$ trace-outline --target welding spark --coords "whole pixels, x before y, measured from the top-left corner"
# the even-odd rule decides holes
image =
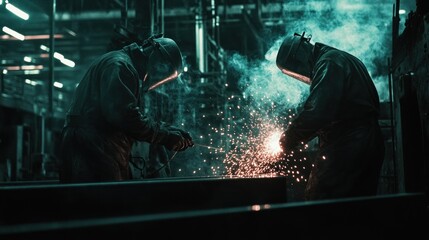
[[[275,131],[271,133],[270,133],[268,138],[266,140],[265,145],[265,149],[267,153],[271,153],[272,155],[276,155],[282,152],[281,145],[280,147],[279,140],[282,133],[281,131]]]
[[[306,170],[301,163],[298,170],[296,165],[306,159],[298,158],[293,155],[284,156],[279,143],[280,137],[287,124],[294,115],[289,113],[284,116],[274,114],[277,106],[267,99],[270,111],[264,111],[265,107],[261,108],[244,107],[237,105],[237,109],[229,114],[233,115],[225,119],[226,122],[222,128],[213,128],[213,131],[223,139],[223,151],[212,151],[217,155],[216,160],[222,160],[224,169],[223,175],[227,175],[237,177],[263,177],[290,176],[292,180],[297,182],[306,181],[300,170]],[[222,173],[218,165],[216,173]],[[224,113],[222,111],[219,116],[223,117]],[[216,146],[220,144],[212,144]]]
[[[216,118],[222,120],[222,124],[217,126],[209,125],[209,133],[198,136],[198,142],[194,144],[199,147],[200,155],[203,156],[203,152],[208,153],[202,162],[210,167],[202,168],[196,165],[192,175],[208,173],[214,175],[218,175],[238,177],[266,177],[287,176],[293,181],[298,183],[307,181],[304,176],[306,172],[304,162],[306,162],[306,158],[299,157],[308,146],[305,146],[294,154],[285,156],[282,152],[279,142],[282,133],[295,115],[291,110],[281,110],[283,114],[279,114],[278,106],[268,97],[260,100],[255,106],[241,105],[237,102],[244,100],[237,97],[232,96],[227,100],[232,102],[228,106],[229,111],[220,111],[214,114]]]

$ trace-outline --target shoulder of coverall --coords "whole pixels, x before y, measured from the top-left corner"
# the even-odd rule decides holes
[[[336,64],[342,68],[348,68],[345,64],[345,55],[349,55],[346,52],[319,42],[317,44],[316,42],[313,51],[313,60],[312,62],[313,66],[313,70],[314,72],[314,68],[318,68],[316,67],[323,62],[327,62],[328,61]]]
[[[327,53],[333,54],[331,53],[336,50],[339,50],[332,47],[322,43],[316,42],[314,46],[313,53],[313,57],[315,65],[318,62],[322,56],[325,57]]]
[[[118,67],[122,68],[125,67],[130,70],[136,74],[137,74],[137,70],[131,56],[130,57],[130,52],[128,48],[130,45],[118,50],[111,51],[109,52],[104,54],[100,59],[97,64],[97,65],[101,66],[105,69]]]
[[[140,46],[136,43],[134,42],[122,48],[122,51],[126,53],[129,57],[132,63],[132,64],[137,71],[140,76],[140,78],[143,78],[144,72],[145,71],[144,68],[145,64],[144,64],[146,56],[143,53]]]

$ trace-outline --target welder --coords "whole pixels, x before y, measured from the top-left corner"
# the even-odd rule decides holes
[[[118,181],[131,179],[129,162],[133,143],[140,141],[162,146],[173,152],[182,151],[194,145],[191,135],[186,131],[162,122],[158,122],[142,113],[140,100],[142,95],[166,83],[177,79],[182,70],[182,53],[174,40],[159,35],[155,35],[145,40],[142,44],[132,43],[119,50],[111,51],[102,55],[92,63],[76,88],[66,118],[62,133],[61,146],[60,182],[78,182]]]
[[[317,137],[318,143],[317,152],[309,178],[306,186],[304,200],[311,200],[327,199],[377,195],[379,177],[384,157],[384,141],[378,121],[379,111],[379,97],[373,81],[364,64],[356,57],[346,52],[319,42],[311,43],[311,36],[305,36],[305,32],[301,34],[295,34],[284,39],[277,55],[276,63],[278,67],[284,74],[310,85],[309,96],[298,111],[297,115],[286,128],[279,141],[285,154],[290,157],[307,143]]]

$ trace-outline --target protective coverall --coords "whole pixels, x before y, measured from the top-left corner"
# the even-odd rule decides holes
[[[316,43],[309,58],[309,65],[312,70],[310,75],[311,83],[309,96],[304,105],[302,110],[287,128],[284,134],[282,145],[289,149],[293,149],[317,136],[319,140],[319,150],[309,177],[305,192],[305,199],[310,200],[371,195],[376,195],[379,175],[384,157],[384,140],[378,123],[379,107],[379,96],[364,64],[355,57],[345,52],[320,43]]]
[[[93,63],[77,87],[66,120],[62,135],[62,164],[59,178],[63,182],[79,182],[102,181],[125,180],[130,179],[129,158],[134,141],[143,141],[155,144],[168,145],[182,140],[180,135],[171,131],[166,125],[158,123],[147,117],[142,115],[139,108],[142,80],[148,70],[136,66],[144,66],[145,57],[137,44],[133,43],[119,50],[106,53]]]

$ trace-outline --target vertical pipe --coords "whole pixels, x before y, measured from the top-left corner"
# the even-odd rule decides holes
[[[216,30],[215,32],[216,36],[215,34],[216,38],[215,39],[219,46],[221,46],[220,37],[220,32],[219,23],[220,19],[218,14],[217,13],[216,11]]]
[[[211,26],[212,24],[211,28],[212,28],[211,30],[213,39],[217,39],[215,38],[216,34],[215,36],[216,32],[215,34],[216,28],[216,7],[215,0],[211,0],[210,9],[211,7]]]
[[[256,13],[258,21],[261,21],[262,15],[262,5],[260,0],[256,0]]]
[[[215,42],[220,46],[220,41],[219,24],[219,16],[218,11],[216,5],[216,1],[214,0],[212,0],[211,5],[212,5],[211,10],[212,8],[212,19],[213,17],[212,23],[212,27],[213,27],[212,31],[213,35],[212,36]]]
[[[49,49],[50,49],[49,54],[49,69],[48,90],[48,114],[52,115],[53,107],[53,93],[54,71],[55,64],[54,60],[55,44],[54,34],[55,28],[55,16],[56,4],[56,0],[52,0],[51,12],[49,18],[50,22]]]
[[[160,15],[161,27],[161,31],[159,32],[164,33],[164,0],[161,0]]]
[[[121,10],[121,16],[122,24],[125,28],[126,29],[127,29],[128,21],[128,0],[124,0],[124,2],[123,6]]]
[[[136,14],[134,21],[134,24],[135,30],[138,34],[138,35],[141,39],[145,39],[149,37],[151,35],[152,31],[152,26],[151,22],[152,12],[151,13],[152,7],[152,0],[148,0],[146,1],[134,1],[135,6]]]
[[[206,49],[206,45],[205,26],[203,18],[203,10],[204,10],[202,1],[199,1],[199,4],[196,12],[195,19],[195,26],[196,48],[196,58],[198,66],[199,69],[201,73],[207,72]]]
[[[47,117],[50,118],[54,116],[53,107],[53,93],[54,73],[55,61],[54,57],[55,49],[55,37],[54,39],[55,31],[55,22],[56,4],[56,0],[52,0],[51,12],[49,17],[50,23],[49,49],[49,74],[47,90],[48,92],[48,106]],[[43,155],[45,152],[45,147],[46,143],[45,140],[46,130],[50,130],[50,126],[45,126],[46,122],[45,117],[42,113],[41,120],[41,135],[40,133],[41,140],[40,153]]]
[[[396,175],[395,183],[396,191],[399,192],[405,192],[404,171],[403,155],[402,142],[402,136],[400,128],[401,124],[401,116],[396,114],[395,110],[400,112],[400,106],[398,100],[398,96],[394,95],[398,92],[395,92],[395,81],[393,75],[394,68],[397,63],[398,45],[399,25],[400,19],[399,14],[400,4],[400,0],[396,0],[396,4],[393,5],[392,30],[392,58],[390,64],[390,74],[391,78],[390,87],[392,91],[391,94],[391,113],[393,114],[394,126],[392,126],[394,130],[394,137],[396,141],[392,142],[394,148],[395,154],[394,158],[395,168],[394,170]]]
[[[40,119],[40,149],[40,153],[43,155],[45,152],[45,145],[46,129],[46,125],[45,116],[41,116]]]
[[[0,73],[0,93],[3,93],[4,91],[4,75],[6,75],[2,72],[4,71],[3,69]]]
[[[392,54],[396,51],[398,35],[399,33],[399,25],[400,19],[399,14],[400,4],[400,0],[396,0],[396,4],[393,5],[393,9],[392,26]]]
[[[150,10],[151,8],[150,13],[150,32],[149,36],[153,35],[155,32],[155,17],[156,7],[155,9],[156,4],[156,0],[150,0]]]
[[[395,131],[396,127],[394,111],[394,105],[392,77],[392,70],[391,61],[389,57],[388,59],[388,76],[389,94],[390,106],[390,110],[391,124],[390,122],[391,127],[392,155],[393,164],[394,180],[394,192],[396,193],[398,189],[398,174],[397,169],[396,148],[396,136]]]

